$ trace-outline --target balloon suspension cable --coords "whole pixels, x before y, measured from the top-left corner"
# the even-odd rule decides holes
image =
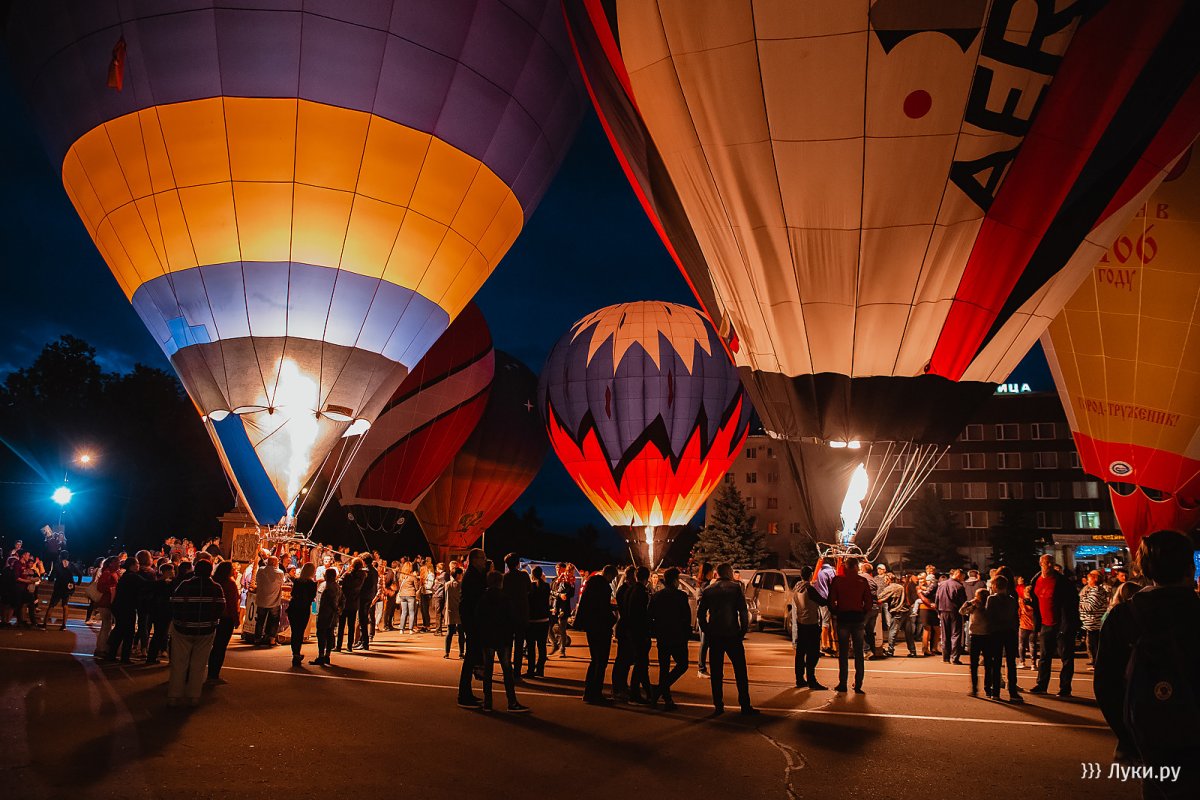
[[[877,486],[881,487],[895,477],[897,484],[883,509],[879,526],[867,549],[867,556],[873,560],[881,553],[891,528],[902,511],[924,484],[926,479],[949,449],[949,445],[903,443],[898,450],[890,442],[884,456],[886,474],[882,469]],[[881,491],[872,497],[864,515],[870,511],[883,495]]]
[[[319,520],[332,500],[338,487],[348,471],[351,464],[365,441],[366,431],[357,435],[356,440],[351,447],[341,448],[333,469],[333,474],[324,492],[322,499],[312,523],[311,528],[315,528]],[[322,470],[329,457],[328,453],[322,464]]]

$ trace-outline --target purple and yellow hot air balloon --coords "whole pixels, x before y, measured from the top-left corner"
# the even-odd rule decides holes
[[[165,3],[29,2],[15,3],[6,32],[9,54],[71,201],[114,276],[174,366],[198,409],[244,504],[261,524],[283,519],[339,437],[365,431],[411,369],[457,316],[512,244],[551,178],[582,110],[558,1],[403,0],[362,3],[331,0],[261,4],[207,0]]]

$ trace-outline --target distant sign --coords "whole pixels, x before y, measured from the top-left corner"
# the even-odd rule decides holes
[[[1029,383],[1002,383],[997,388],[995,394],[1023,394],[1032,393],[1032,389]]]

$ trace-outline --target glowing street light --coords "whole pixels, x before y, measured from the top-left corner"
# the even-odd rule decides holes
[[[78,456],[77,461],[81,464],[88,465],[92,462],[93,458],[90,453],[84,452]]]
[[[57,504],[61,506],[67,505],[71,500],[73,496],[73,492],[66,486],[61,486],[52,493],[51,499]]]

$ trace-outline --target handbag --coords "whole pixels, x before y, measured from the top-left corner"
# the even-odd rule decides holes
[[[94,579],[84,587],[84,593],[93,603],[98,602],[102,599],[103,595],[98,586],[98,580]]]

